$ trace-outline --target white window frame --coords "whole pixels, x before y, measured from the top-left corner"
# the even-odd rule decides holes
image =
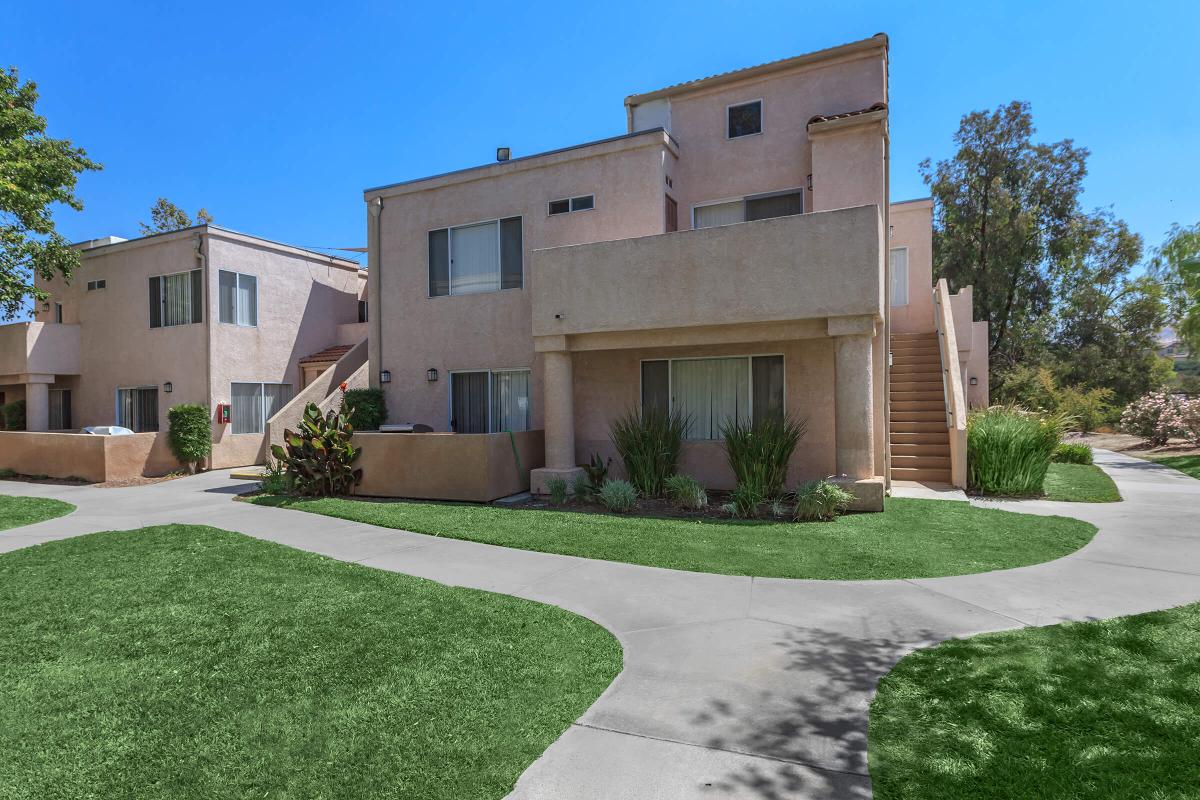
[[[140,385],[118,386],[114,392],[114,425],[121,426],[122,422],[120,417],[121,407],[120,393],[123,391],[140,390],[148,390],[153,389],[156,393],[156,401],[162,402],[157,396],[160,387],[156,384],[144,385]],[[159,419],[158,431],[161,431],[161,419]],[[128,428],[137,432],[133,426],[123,426]]]
[[[729,104],[725,107],[725,111],[723,119],[725,130],[725,140],[730,141],[749,138],[762,135],[766,127],[765,120],[765,102],[763,97],[744,100]],[[757,133],[738,135],[740,136],[730,136],[729,113],[732,108],[755,103],[756,102],[760,104],[760,128]]]
[[[507,291],[519,291],[525,287],[525,267],[526,255],[524,251],[525,245],[524,214],[515,214],[506,217],[485,219],[472,222],[428,230],[426,235],[442,229],[447,231],[448,289],[446,295],[435,295],[426,287],[428,300],[448,297],[459,297],[480,294],[490,294]],[[498,271],[497,275],[500,288],[486,292],[460,293],[453,292],[454,281],[453,230],[481,225],[488,223],[495,224]],[[520,219],[522,227],[522,277],[521,286],[503,288],[502,236],[501,223],[508,219]]]
[[[754,405],[754,395],[752,359],[763,357],[779,357],[783,359],[783,414],[787,414],[788,381],[787,358],[783,352],[759,352],[747,354],[710,355],[676,358],[666,357],[638,359],[638,408],[640,413],[642,400],[644,396],[643,377],[644,372],[643,363],[668,361],[668,396],[670,410],[674,410],[673,364],[679,361],[687,361],[721,359],[745,359],[748,376],[748,403],[752,412]],[[722,441],[721,439],[685,439],[685,441],[703,442]]]
[[[230,382],[229,402],[232,414],[233,384],[257,385],[261,388],[268,385],[279,386],[287,385],[293,388],[293,396],[287,401],[289,402],[296,397],[295,385],[287,381],[269,381],[235,380]],[[260,410],[263,420],[263,430],[256,432],[244,432],[234,433],[232,429],[234,423],[230,423],[229,434],[237,436],[262,436],[265,432],[269,419],[266,415],[265,398],[265,387],[260,393]]]
[[[567,197],[557,198],[547,202],[547,217],[559,217],[568,215],[574,213],[581,213],[596,210],[596,202],[594,193],[575,195]],[[568,210],[565,212],[554,213],[550,211],[550,206],[554,203],[564,201],[568,202]],[[592,204],[589,208],[579,209],[575,208],[575,201],[587,197],[592,198]]]
[[[739,196],[726,197],[721,199],[702,201],[691,205],[691,226],[693,230],[698,230],[695,225],[696,215],[696,209],[709,206],[727,204],[735,202],[741,202],[743,207],[743,222],[745,222],[745,209],[746,203],[752,200],[763,199],[778,196],[797,194],[801,199],[801,215],[808,213],[804,187],[795,187]],[[711,227],[725,227],[723,226],[709,226]],[[727,223],[731,224],[742,224],[740,223]]]
[[[261,281],[257,275],[218,268],[218,298],[217,319],[219,323],[233,325],[240,327],[257,328],[259,317],[259,301]],[[244,324],[236,321],[238,316],[237,296],[241,289],[241,281],[243,277],[253,279],[255,283],[254,306],[254,324]],[[233,313],[234,322],[222,322],[221,315],[220,273],[232,274],[236,276]]]
[[[502,432],[492,430],[493,426],[492,412],[493,406],[493,373],[510,372],[529,372],[529,382],[530,394],[528,401],[532,405],[533,394],[532,367],[498,367],[496,368],[460,369],[449,371],[450,379],[448,383],[446,419],[447,423],[446,428],[452,431],[453,409],[453,374],[469,374],[484,373],[488,374],[487,389],[487,434]],[[533,419],[531,406],[529,415],[531,426]]]
[[[910,273],[909,246],[889,247],[888,275],[889,279],[889,291],[890,293],[891,279],[893,270],[891,261],[892,253],[899,251],[905,251],[905,276],[904,287],[905,297],[903,303],[897,303],[894,295],[889,297],[889,307],[903,308],[909,305],[910,301],[909,281]]]

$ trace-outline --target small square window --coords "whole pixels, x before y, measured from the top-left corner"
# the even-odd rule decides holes
[[[762,133],[762,100],[755,101],[729,106],[727,110],[727,138],[735,138]]]
[[[568,213],[571,209],[569,200],[564,199],[549,202],[549,214],[552,215]]]
[[[94,280],[87,283],[87,290],[90,291],[101,289],[104,289],[106,286],[106,280]]]
[[[594,195],[587,195],[551,201],[548,204],[548,211],[549,215],[556,215],[587,210],[594,208]]]

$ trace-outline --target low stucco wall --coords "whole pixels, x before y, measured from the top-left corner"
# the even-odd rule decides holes
[[[544,466],[544,436],[541,430],[513,433],[478,434],[426,433],[402,434],[357,433],[352,442],[363,449],[357,464],[363,471],[363,480],[355,493],[371,496],[486,502],[527,490],[530,470]],[[514,441],[520,464],[512,452]]]
[[[159,476],[181,467],[169,450],[166,433],[144,433],[125,436],[95,436],[71,433],[0,432],[0,467],[29,475],[45,475],[56,478],[80,478],[93,482],[100,482]]]

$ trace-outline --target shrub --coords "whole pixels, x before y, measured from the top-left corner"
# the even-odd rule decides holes
[[[586,500],[591,499],[595,492],[591,482],[586,474],[577,475],[573,483],[573,493],[578,500]]]
[[[356,430],[363,431],[378,430],[387,419],[386,399],[381,388],[363,388],[344,391],[341,406],[341,413],[347,417],[351,426]]]
[[[1153,446],[1161,446],[1166,444],[1170,438],[1186,436],[1185,413],[1182,402],[1167,392],[1153,392],[1145,395],[1127,406],[1121,416],[1120,426],[1125,432],[1144,438]]]
[[[605,481],[599,492],[599,499],[605,507],[614,512],[623,512],[631,510],[636,505],[637,491],[633,485],[627,481],[610,479]]]
[[[10,431],[24,431],[26,426],[26,405],[24,400],[18,400],[7,404],[2,408],[4,429]]]
[[[1108,388],[1084,389],[1080,387],[1065,387],[1057,393],[1055,410],[1069,419],[1070,428],[1085,433],[1091,432],[1109,420],[1113,412],[1110,402],[1114,393]]]
[[[971,487],[985,494],[1008,496],[1041,495],[1044,479],[1052,457],[1061,439],[1065,425],[1065,419],[1059,414],[1040,416],[1016,407],[995,406],[969,415],[967,427],[968,461],[968,481]]]
[[[565,479],[558,476],[547,481],[547,491],[551,505],[561,505],[566,502],[567,492],[567,485]]]
[[[581,465],[589,485],[585,496],[592,496],[598,492],[607,478],[611,457],[606,463],[598,453],[592,453],[589,464]]]
[[[291,494],[293,489],[291,479],[284,464],[279,460],[268,457],[260,484],[260,490],[266,494],[277,495],[284,495]]]
[[[169,426],[168,445],[175,458],[190,471],[194,472],[199,462],[203,461],[212,451],[212,426],[209,410],[206,406],[197,404],[180,404],[170,408],[167,413]]]
[[[1054,453],[1052,460],[1057,463],[1079,464],[1088,465],[1093,464],[1093,454],[1091,446],[1081,443],[1071,443],[1063,442],[1058,445]]]
[[[1036,367],[1017,366],[1010,370],[998,381],[994,395],[998,401],[1041,412],[1062,414],[1070,418],[1071,428],[1083,432],[1090,432],[1111,419],[1114,410],[1111,405],[1113,391],[1108,388],[1086,388],[1082,386],[1060,386],[1053,372],[1045,367]]]
[[[331,410],[324,417],[315,404],[309,403],[306,407],[297,432],[285,429],[284,436],[285,446],[271,445],[273,456],[283,463],[296,493],[306,496],[329,496],[349,493],[361,480],[363,471],[352,467],[362,448],[351,445],[353,430],[346,417]]]
[[[9,479],[17,477],[18,473],[14,470],[10,468],[0,468],[0,479]]]
[[[708,502],[707,494],[703,486],[691,476],[683,474],[677,474],[672,476],[665,481],[665,492],[668,498],[684,509],[698,510],[707,506]]]
[[[735,516],[746,518],[757,518],[759,506],[768,499],[756,487],[749,484],[738,484],[730,496],[732,509]]]
[[[677,409],[669,413],[650,411],[641,413],[631,411],[611,424],[611,438],[624,464],[628,480],[645,497],[659,497],[663,494],[665,480],[675,473],[684,434],[691,418]]]
[[[788,463],[798,443],[806,432],[806,421],[799,419],[786,418],[781,415],[769,415],[764,419],[752,423],[730,418],[720,427],[728,462],[734,474],[737,488],[745,487],[749,497],[758,496],[760,502],[777,499],[784,493]]]
[[[796,491],[793,518],[797,521],[828,521],[834,519],[848,508],[855,498],[853,494],[826,480],[811,480],[800,484]]]

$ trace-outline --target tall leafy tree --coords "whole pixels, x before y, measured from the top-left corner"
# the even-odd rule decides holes
[[[203,224],[212,224],[213,218],[203,207],[198,211],[194,223],[185,211],[165,198],[159,197],[150,210],[151,220],[149,224],[143,222],[139,223],[142,235],[149,235],[168,232]]]
[[[1038,339],[1025,332],[1053,307],[1055,281],[1060,262],[1069,251],[1088,151],[1067,139],[1049,145],[1033,142],[1035,130],[1028,102],[1012,102],[993,111],[975,111],[964,116],[953,139],[958,149],[952,158],[932,164],[927,158],[919,168],[935,199],[934,242],[934,274],[946,278],[954,290],[973,284],[976,317],[989,321],[989,353],[994,371],[1010,367],[1031,355],[1027,348],[1037,346]]]
[[[1155,252],[1150,262],[1149,272],[1164,281],[1171,303],[1171,316],[1177,333],[1193,356],[1200,353],[1200,223],[1187,227],[1172,225],[1166,240]]]
[[[101,169],[101,165],[90,159],[82,148],[75,147],[69,140],[49,137],[46,132],[47,122],[36,110],[38,95],[35,82],[21,81],[15,66],[0,70],[0,318],[12,320],[29,298],[43,302],[48,296],[34,284],[35,276],[47,280],[59,275],[69,280],[79,263],[79,255],[56,230],[52,214],[53,204],[59,203],[80,211],[83,207],[75,192],[78,175],[85,171]]]

